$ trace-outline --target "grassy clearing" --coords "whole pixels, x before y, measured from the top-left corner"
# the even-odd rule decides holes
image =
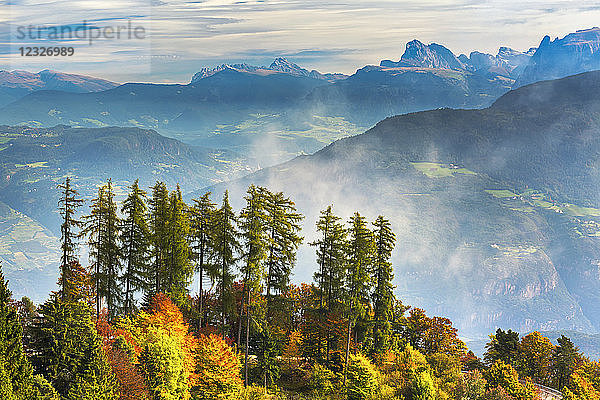
[[[42,162],[37,162],[25,164],[15,164],[15,167],[20,168],[48,168],[47,161],[40,161]]]
[[[496,249],[504,256],[520,259],[529,255],[535,253],[539,250],[537,247],[526,245],[520,245],[512,246],[497,244],[492,244],[491,247]]]
[[[451,177],[456,174],[473,175],[478,175],[474,172],[464,168],[460,168],[450,165],[440,163],[428,162],[412,162],[410,163],[417,171],[421,172],[430,178],[438,178]]]
[[[518,196],[519,195],[510,190],[504,189],[500,190],[485,190],[485,192],[497,198],[510,198]]]

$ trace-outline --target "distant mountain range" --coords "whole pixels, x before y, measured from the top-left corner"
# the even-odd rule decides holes
[[[207,147],[227,148],[244,156],[257,158],[261,166],[276,164],[300,154],[311,153],[339,138],[357,133],[389,116],[437,108],[484,108],[511,89],[535,81],[558,78],[599,68],[600,29],[593,28],[574,33],[553,41],[545,37],[538,46],[522,52],[503,46],[495,55],[475,51],[468,55],[456,55],[446,47],[434,43],[427,45],[417,40],[411,40],[398,61],[383,60],[379,64],[363,67],[350,76],[339,74],[325,74],[304,68],[284,58],[277,58],[268,66],[254,66],[246,64],[224,64],[214,68],[203,68],[185,85],[145,84],[130,83],[99,92],[85,93],[64,93],[68,87],[72,92],[93,91],[115,85],[109,82],[97,83],[90,78],[77,80],[70,75],[59,80],[70,84],[21,84],[29,90],[55,88],[63,91],[39,90],[0,108],[0,123],[50,127],[59,124],[77,127],[130,126],[156,130],[162,134],[177,138],[187,143]],[[23,82],[49,82],[43,70],[39,79],[23,77]],[[263,149],[265,143],[269,143],[268,152]]]
[[[311,156],[304,156],[278,166],[261,170],[238,181],[222,184],[212,190],[217,193],[227,188],[231,199],[240,199],[249,184],[265,185],[290,195],[307,215],[304,234],[308,243],[315,238],[314,227],[318,211],[333,203],[336,212],[346,220],[356,209],[372,220],[380,213],[390,218],[398,238],[393,260],[397,295],[409,304],[426,308],[430,313],[451,317],[464,336],[481,337],[499,327],[516,329],[520,331],[569,329],[593,332],[600,330],[600,165],[600,72],[590,72],[554,81],[541,82],[509,92],[488,108],[480,110],[433,110],[388,118],[363,134],[337,141]],[[304,247],[299,258],[298,279],[307,280],[315,269],[313,248]]]
[[[56,90],[79,93],[104,91],[115,87],[119,84],[98,78],[81,75],[63,73],[49,70],[44,70],[37,73],[33,73],[25,71],[17,70],[12,71],[0,70],[0,106],[5,105],[29,93],[39,90]]]
[[[204,68],[193,76],[191,82],[192,84],[227,69],[251,74],[264,75],[276,73],[281,73],[301,77],[305,77],[333,82],[347,78],[348,76],[340,73],[328,74],[322,74],[314,69],[310,71],[295,64],[282,57],[278,57],[267,67],[252,66],[244,63],[240,64],[225,64],[212,68]]]

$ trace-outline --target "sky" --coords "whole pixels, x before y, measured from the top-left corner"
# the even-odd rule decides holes
[[[377,64],[383,59],[399,60],[407,42],[413,39],[443,44],[458,55],[476,50],[496,54],[500,45],[522,50],[536,47],[544,36],[561,37],[578,29],[591,28],[600,24],[600,4],[586,1],[554,0],[541,1],[455,0],[371,0],[367,1],[295,0],[68,0],[0,0],[0,69],[37,71],[48,69],[95,76],[119,82],[166,82],[187,83],[193,74],[203,67],[212,67],[220,64],[245,62],[255,65],[268,65],[275,57],[284,56],[306,68],[327,72],[352,73],[363,66]],[[20,47],[62,46],[73,48],[73,56],[33,57],[20,56]],[[71,36],[58,41],[48,35],[61,27],[65,33],[80,26],[79,38]],[[114,38],[119,27],[122,37]],[[103,36],[97,39],[88,37],[95,35]]]

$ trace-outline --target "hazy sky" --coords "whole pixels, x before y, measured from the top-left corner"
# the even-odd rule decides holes
[[[414,1],[400,0],[342,1],[260,0],[256,1],[208,0],[204,1],[140,0],[103,1],[99,0],[0,0],[0,69],[21,69],[36,71],[48,68],[68,72],[83,73],[118,81],[188,82],[192,74],[202,67],[235,62],[268,65],[274,57],[282,55],[307,68],[328,72],[350,73],[367,64],[378,64],[381,59],[399,59],[407,42],[415,38],[427,43],[434,42],[445,45],[457,54],[476,50],[495,53],[502,44],[522,51],[537,46],[544,35],[561,36],[576,30],[600,25],[600,4],[586,1],[569,1],[426,0]],[[96,32],[104,28],[113,33],[119,26],[144,29],[143,39],[98,39],[89,45],[89,38],[59,41],[22,37],[29,26],[40,27],[81,26],[84,22]],[[72,57],[20,57],[19,47],[28,46],[58,45],[73,46],[75,53]]]

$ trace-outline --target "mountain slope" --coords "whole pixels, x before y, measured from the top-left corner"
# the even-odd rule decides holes
[[[35,73],[20,70],[10,71],[0,70],[0,107],[20,98],[31,92],[39,90],[58,90],[77,93],[94,92],[111,89],[119,85],[113,82],[97,78],[81,75],[63,73],[49,70],[45,70]]]
[[[572,329],[593,332],[600,328],[600,208],[600,134],[600,72],[592,72],[556,81],[544,82],[521,88],[502,97],[492,107],[481,110],[439,110],[410,114],[386,119],[364,134],[340,140],[311,156],[301,157],[280,166],[258,172],[237,182],[220,186],[232,190],[231,198],[239,198],[249,182],[285,191],[295,199],[301,211],[307,213],[307,241],[312,240],[318,211],[331,203],[345,219],[356,209],[373,219],[380,212],[390,218],[398,237],[398,245],[394,255],[397,292],[406,302],[452,318],[458,325],[463,335],[484,335],[498,326],[522,331]],[[297,275],[306,280],[314,269],[314,249],[303,248]]]
[[[139,178],[142,186],[148,187],[161,179],[171,186],[179,183],[183,190],[187,191],[252,171],[251,162],[230,151],[189,146],[173,139],[163,137],[154,131],[135,128],[73,128],[62,126],[47,129],[35,128],[9,127],[0,127],[0,201],[38,221],[58,233],[59,224],[56,209],[58,198],[57,184],[63,181],[66,176],[72,176],[75,186],[83,197],[91,198],[97,186],[111,177],[120,194],[125,192],[134,179]]]

